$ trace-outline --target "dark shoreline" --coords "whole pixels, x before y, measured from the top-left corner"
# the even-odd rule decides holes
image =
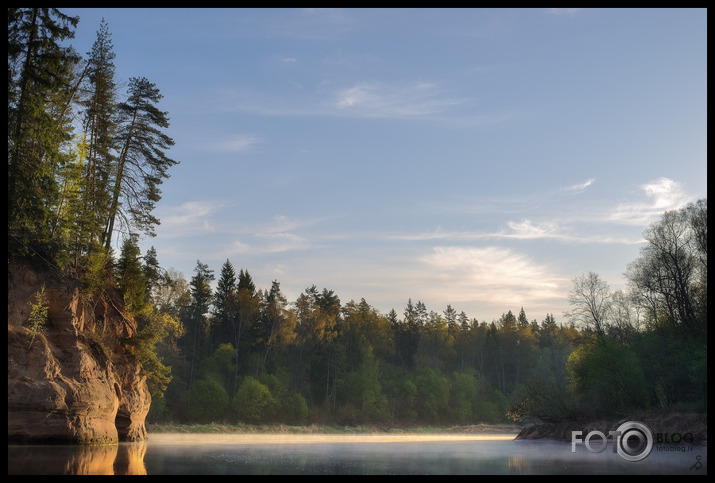
[[[590,431],[600,431],[608,437],[609,431],[615,431],[621,424],[631,421],[645,424],[657,438],[660,434],[663,443],[670,444],[690,444],[707,446],[707,414],[691,413],[634,413],[631,417],[605,418],[597,420],[581,421],[570,421],[539,423],[528,426],[522,429],[515,439],[520,440],[528,440],[547,439],[568,442],[572,442],[572,431],[582,431],[581,437],[585,437]]]

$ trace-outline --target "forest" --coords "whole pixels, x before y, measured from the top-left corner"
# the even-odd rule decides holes
[[[406,300],[404,307],[383,315],[364,299],[344,301],[331,288],[306,287],[296,300],[286,300],[277,279],[268,287],[255,287],[251,273],[228,260],[220,267],[210,267],[198,260],[190,277],[162,267],[154,247],[142,255],[138,242],[141,236],[152,236],[159,221],[153,212],[171,168],[178,163],[166,154],[175,142],[162,131],[169,126],[169,115],[158,107],[162,97],[159,88],[145,77],[131,77],[125,93],[116,86],[110,26],[101,22],[93,48],[84,57],[65,45],[79,20],[49,8],[8,9],[8,259],[36,259],[61,269],[67,276],[77,278],[86,294],[118,289],[139,327],[138,336],[121,342],[142,363],[154,398],[147,422],[220,422],[235,423],[432,425],[573,420],[649,409],[707,411],[707,201],[702,199],[664,214],[642,232],[645,242],[638,258],[623,268],[628,290],[614,290],[595,272],[574,275],[568,298],[571,309],[560,322],[551,313],[529,318],[522,306],[516,315],[508,307],[498,320],[480,321],[450,307],[429,310],[421,301]],[[94,337],[107,348],[118,342],[99,330]],[[42,321],[33,316],[26,330],[42,331]]]

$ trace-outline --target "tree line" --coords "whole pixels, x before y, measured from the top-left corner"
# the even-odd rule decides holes
[[[115,80],[111,36],[104,20],[99,27],[95,43],[84,59],[62,42],[72,38],[78,19],[49,8],[8,9],[8,258],[40,258],[78,278],[88,298],[110,291],[118,292],[138,324],[138,336],[117,342],[111,332],[97,328],[93,336],[108,349],[121,342],[144,367],[153,396],[149,421],[205,422],[383,424],[467,424],[477,422],[556,420],[623,413],[647,408],[707,410],[707,205],[704,199],[667,213],[644,231],[645,245],[637,259],[624,268],[629,289],[612,291],[595,271],[574,277],[565,322],[559,324],[552,313],[529,320],[523,306],[516,315],[509,309],[498,320],[480,321],[448,306],[437,312],[409,299],[401,312],[380,313],[364,299],[343,302],[333,290],[310,285],[293,301],[286,298],[277,279],[267,288],[256,287],[249,272],[226,261],[217,273],[199,260],[189,281],[173,269],[163,270],[153,247],[143,255],[138,246],[139,235],[151,235],[159,221],[152,213],[168,170],[177,163],[165,154],[174,143],[163,131],[168,125],[168,113],[158,110],[159,89],[144,77],[132,77],[121,100]],[[122,243],[119,255],[111,247],[117,237]]]
[[[509,421],[556,421],[623,414],[636,410],[655,409],[707,410],[707,264],[706,255],[707,207],[704,199],[665,214],[644,232],[646,243],[639,258],[626,267],[628,291],[612,290],[594,271],[574,278],[568,298],[571,309],[565,316],[568,323],[557,323],[553,314],[530,320],[522,307],[516,316],[509,310],[496,320],[481,322],[448,305],[442,312],[427,309],[423,302],[408,300],[400,315],[394,309],[383,315],[364,299],[343,303],[333,290],[308,287],[292,303],[282,294],[278,280],[266,289],[256,289],[248,270],[236,270],[228,259],[217,274],[199,260],[188,284],[179,273],[169,272],[151,297],[161,308],[181,320],[187,331],[170,344],[161,344],[161,353],[172,366],[173,381],[152,407],[150,419],[195,422],[316,422],[346,424],[461,424]]]

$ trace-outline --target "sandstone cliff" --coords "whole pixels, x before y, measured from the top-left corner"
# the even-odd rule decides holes
[[[83,295],[78,281],[54,268],[35,269],[30,263],[8,262],[8,442],[50,442],[76,444],[114,443],[120,441],[141,441],[147,438],[145,420],[151,401],[145,375],[139,363],[126,353],[120,340],[136,335],[136,322],[122,310],[121,296],[116,292],[110,291],[90,296]],[[35,293],[45,286],[49,308],[47,328],[33,338],[26,326]]]

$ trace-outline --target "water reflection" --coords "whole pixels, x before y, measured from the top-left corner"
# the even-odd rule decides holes
[[[643,461],[629,462],[609,450],[599,453],[590,453],[580,444],[572,454],[570,444],[551,441],[513,441],[514,435],[491,436],[465,435],[261,435],[151,434],[149,442],[90,447],[82,446],[8,446],[8,474],[15,474],[237,474],[560,474],[707,474],[707,447],[696,447],[689,451],[654,451]]]
[[[147,445],[144,441],[140,443],[123,443],[112,445],[86,446],[71,446],[61,445],[57,446],[29,445],[8,446],[8,474],[105,475],[147,475],[144,461]]]

